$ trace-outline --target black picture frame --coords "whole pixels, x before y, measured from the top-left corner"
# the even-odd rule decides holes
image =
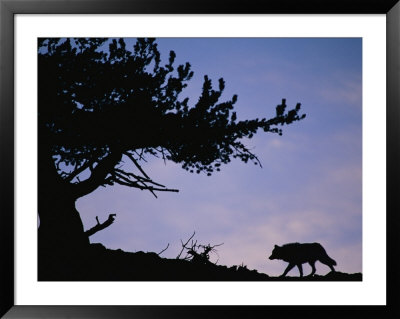
[[[400,133],[400,77],[399,73],[400,41],[400,3],[396,0],[286,0],[258,1],[254,0],[225,2],[221,1],[149,0],[58,0],[49,1],[28,0],[0,0],[0,40],[1,45],[0,58],[0,201],[0,243],[1,247],[0,264],[0,316],[7,318],[167,318],[252,318],[260,316],[285,316],[308,317],[318,316],[341,318],[369,315],[376,318],[394,318],[400,315],[398,299],[399,273],[396,267],[399,238],[399,206],[397,198],[397,182],[399,178],[398,164],[400,159],[398,140]],[[124,13],[147,14],[234,14],[263,14],[385,14],[387,23],[387,123],[387,212],[387,306],[198,306],[15,306],[14,300],[14,120],[14,15],[19,14],[57,14],[113,14]],[[384,106],[376,105],[377,110]]]

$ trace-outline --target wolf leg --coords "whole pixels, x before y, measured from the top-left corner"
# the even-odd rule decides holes
[[[286,275],[295,265],[296,264],[289,263],[289,264],[282,275],[279,277],[283,277],[286,276]]]
[[[315,261],[310,261],[309,263],[312,268],[312,271],[310,275],[308,276],[313,276],[315,274],[316,270],[315,265]]]
[[[303,273],[302,264],[297,264],[298,270],[299,268],[300,277],[303,277]]]

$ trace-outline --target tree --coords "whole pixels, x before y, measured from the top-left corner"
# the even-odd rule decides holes
[[[79,38],[75,39],[41,38],[38,42],[38,132],[39,136],[38,159],[38,209],[40,221],[39,234],[39,251],[57,247],[76,249],[89,244],[88,233],[85,234],[79,213],[75,207],[76,200],[103,186],[118,184],[149,191],[155,195],[161,191],[173,191],[151,179],[141,166],[146,156],[156,156],[179,164],[188,171],[210,175],[235,158],[259,164],[258,158],[240,141],[245,137],[250,138],[260,129],[269,132],[282,134],[280,126],[302,119],[305,115],[299,116],[300,103],[287,112],[284,99],[276,108],[276,115],[270,119],[257,119],[238,121],[233,108],[237,98],[235,94],[230,101],[218,102],[226,84],[222,78],[218,80],[218,89],[213,88],[211,80],[205,75],[201,94],[197,102],[190,107],[188,98],[181,99],[180,95],[193,75],[189,62],[174,68],[175,53],[171,50],[167,64],[163,65],[154,39],[138,39],[132,49],[127,49],[124,39]],[[131,163],[123,166],[122,161]]]

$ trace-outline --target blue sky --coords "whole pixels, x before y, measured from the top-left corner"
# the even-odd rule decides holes
[[[151,178],[171,188],[178,188],[180,193],[160,193],[157,200],[150,193],[119,186],[101,188],[76,202],[86,229],[95,225],[95,215],[102,221],[111,213],[118,214],[113,225],[91,237],[91,242],[102,242],[107,248],[131,251],[160,251],[170,244],[162,256],[175,259],[181,248],[180,240],[186,241],[195,230],[198,242],[204,244],[224,244],[218,248],[218,254],[211,255],[212,261],[230,266],[244,264],[250,268],[272,275],[280,275],[286,266],[284,262],[267,260],[274,245],[292,242],[320,242],[337,262],[337,271],[350,272],[362,272],[362,38],[163,38],[156,40],[165,62],[170,49],[177,54],[176,64],[190,62],[195,73],[182,97],[189,97],[189,105],[195,104],[200,93],[205,73],[216,83],[221,76],[226,80],[226,90],[220,101],[226,100],[237,94],[236,110],[239,119],[273,117],[276,105],[285,97],[289,107],[294,107],[299,101],[307,118],[284,128],[283,136],[260,131],[254,138],[246,142],[258,156],[264,168],[235,160],[210,177],[186,172],[174,163],[150,158],[143,167]],[[317,262],[317,274],[326,274],[330,268]],[[128,48],[136,39],[126,39]],[[299,275],[295,268],[288,275]],[[305,274],[311,270],[305,265]]]

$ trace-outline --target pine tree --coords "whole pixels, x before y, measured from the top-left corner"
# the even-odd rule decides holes
[[[226,85],[222,77],[218,82],[218,88],[214,88],[211,80],[205,75],[201,94],[197,102],[190,106],[188,98],[181,98],[182,92],[193,75],[190,63],[174,67],[175,53],[171,50],[167,64],[163,65],[155,39],[138,39],[132,49],[128,49],[123,39],[112,39],[78,38],[74,39],[40,38],[38,44],[38,94],[39,166],[39,249],[44,251],[61,245],[62,249],[81,247],[89,242],[75,204],[76,199],[91,193],[99,187],[117,184],[152,192],[154,196],[161,191],[178,191],[166,187],[151,179],[142,166],[144,158],[151,156],[178,163],[188,172],[211,175],[236,157],[246,163],[250,161],[259,164],[257,157],[242,142],[243,138],[252,138],[259,129],[268,132],[282,134],[281,126],[302,119],[306,115],[299,115],[300,104],[287,111],[284,99],[276,108],[276,117],[238,121],[234,108],[237,96],[223,102],[219,101]],[[122,161],[132,164],[121,166]]]

